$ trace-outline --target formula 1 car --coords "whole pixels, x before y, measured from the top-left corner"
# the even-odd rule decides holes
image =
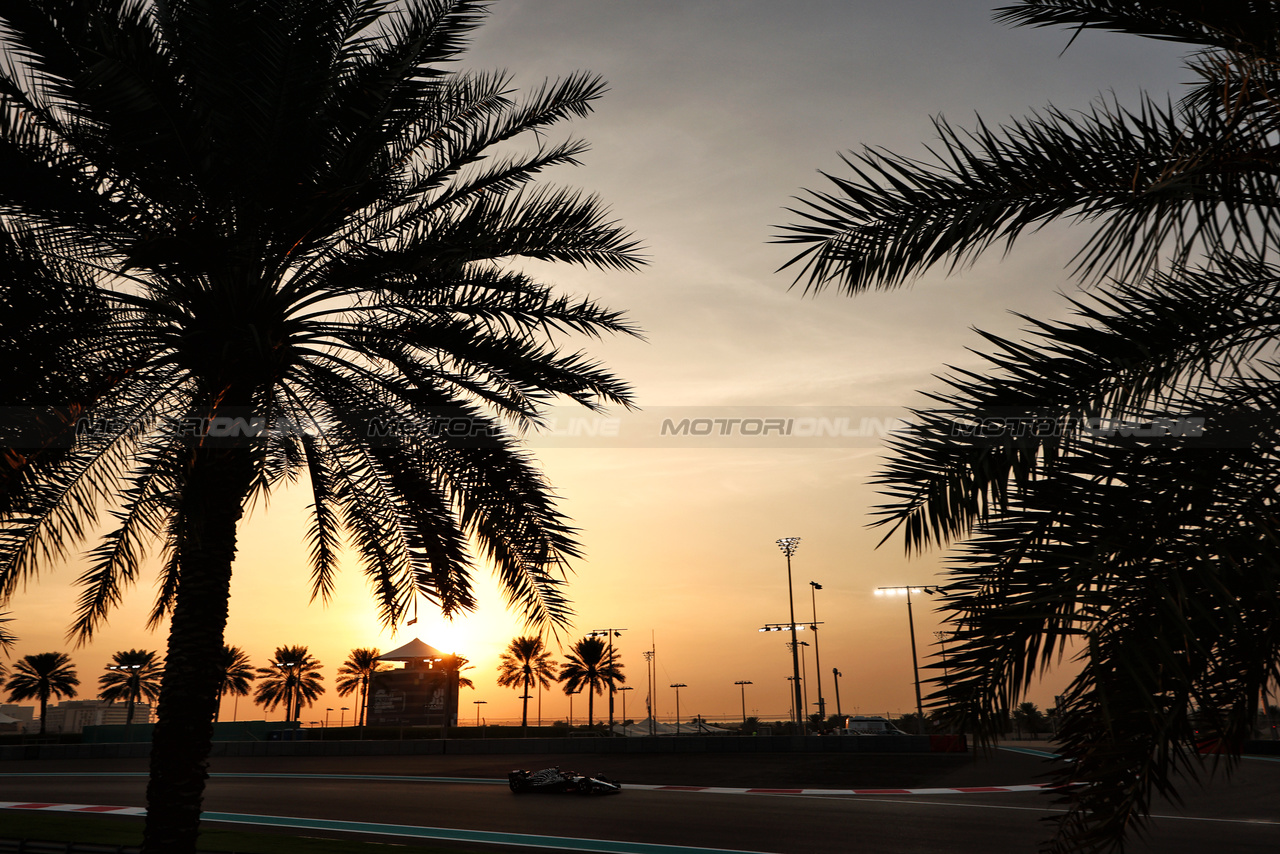
[[[573,772],[563,771],[556,767],[533,772],[518,770],[509,772],[509,787],[513,793],[573,793],[589,795],[618,794],[621,790],[620,783],[598,774],[594,776],[584,776]]]

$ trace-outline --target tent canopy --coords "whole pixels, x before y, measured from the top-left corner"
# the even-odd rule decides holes
[[[616,724],[613,728],[614,732],[622,735],[636,737],[648,736],[654,734],[661,736],[670,735],[727,735],[734,734],[733,730],[726,729],[704,723],[685,722],[678,727],[674,723],[654,722],[646,719],[627,726]]]
[[[400,661],[404,662],[429,660],[436,661],[443,660],[449,656],[416,638],[408,643],[394,650],[379,656],[379,660],[386,661]]]

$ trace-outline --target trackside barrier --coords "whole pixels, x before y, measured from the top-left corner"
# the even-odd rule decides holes
[[[966,736],[962,734],[942,734],[929,736],[930,740],[930,748],[932,752],[953,753],[960,753],[967,752]]]
[[[964,752],[965,744],[962,736],[674,736],[606,738],[452,739],[341,741],[221,741],[212,743],[212,757],[433,755],[558,754],[778,753],[899,753]],[[69,745],[0,745],[0,760],[29,759],[142,758],[149,756],[150,744],[133,743]]]

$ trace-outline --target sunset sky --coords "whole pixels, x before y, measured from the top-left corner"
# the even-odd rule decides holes
[[[1062,294],[1076,288],[1062,270],[1085,233],[1057,228],[1023,241],[1006,260],[994,254],[961,275],[931,274],[909,288],[850,299],[833,292],[806,297],[779,268],[789,257],[787,247],[770,243],[803,188],[825,189],[819,170],[842,172],[839,153],[869,145],[925,157],[937,113],[968,128],[977,114],[994,123],[1045,107],[1083,109],[1105,92],[1133,106],[1141,88],[1161,97],[1186,78],[1177,47],[1131,37],[1086,32],[1067,51],[1069,32],[1013,30],[992,23],[989,2],[959,0],[507,0],[498,3],[465,62],[476,69],[507,68],[522,88],[583,68],[599,73],[611,84],[595,115],[551,133],[584,137],[593,145],[580,168],[555,172],[550,180],[598,193],[645,245],[650,264],[636,275],[541,267],[547,279],[629,312],[648,340],[575,341],[631,382],[643,412],[597,423],[566,407],[555,411],[560,433],[530,439],[585,547],[570,587],[578,618],[566,644],[593,629],[626,628],[615,642],[629,677],[628,717],[643,718],[646,683],[642,651],[656,645],[659,715],[674,713],[673,683],[681,682],[681,716],[734,717],[742,712],[737,680],[748,680],[745,711],[771,720],[787,717],[790,658],[781,634],[757,632],[761,625],[788,621],[785,559],[774,541],[787,535],[803,538],[793,560],[797,619],[812,616],[810,580],[823,585],[817,596],[823,692],[834,712],[831,669],[838,667],[844,713],[894,714],[915,708],[905,601],[872,595],[877,586],[936,583],[943,554],[906,559],[899,539],[874,548],[882,533],[866,528],[878,496],[867,483],[883,458],[881,433],[951,366],[977,366],[975,327],[1013,335],[1022,324],[1008,312],[1062,317]],[[498,654],[522,629],[481,572],[481,608],[474,616],[448,623],[424,606],[416,625],[385,630],[353,561],[329,606],[308,603],[304,494],[281,492],[243,524],[227,638],[263,665],[279,645],[306,645],[325,665],[326,697],[303,719],[337,721],[345,700],[333,695],[334,672],[354,646],[397,647],[415,637],[471,659],[476,690],[462,692],[460,718],[474,723],[477,699],[488,721],[519,718],[518,692],[494,685]],[[74,650],[66,642],[79,567],[71,563],[34,581],[10,603],[19,642],[9,658],[57,649],[70,652],[89,698],[112,651],[131,648],[164,649],[165,633],[142,630],[155,589],[148,579],[91,645]],[[857,436],[662,437],[662,420],[727,418],[858,424]],[[916,634],[923,656],[940,625],[924,595],[915,597]],[[559,692],[543,695],[543,720],[564,719],[569,701]],[[261,709],[227,700],[222,717],[263,718]],[[1062,672],[1032,691],[1030,699],[1047,708]],[[809,648],[810,702],[817,701]]]

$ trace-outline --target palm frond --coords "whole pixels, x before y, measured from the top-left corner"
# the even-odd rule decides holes
[[[998,243],[1010,248],[1023,234],[1060,219],[1099,224],[1074,261],[1075,273],[1090,282],[1109,276],[1134,281],[1166,253],[1180,266],[1197,250],[1225,256],[1245,246],[1255,253],[1274,249],[1277,188],[1271,120],[1261,124],[1248,114],[1185,113],[1146,99],[1136,114],[1113,103],[1099,103],[1089,112],[1074,116],[1056,109],[995,129],[981,123],[974,132],[961,132],[940,118],[934,121],[943,145],[930,163],[872,150],[843,156],[854,177],[826,176],[836,189],[811,193],[797,213],[802,222],[786,227],[778,242],[803,247],[782,269],[794,268],[809,292],[835,285],[851,295],[870,288],[893,288],[937,265],[961,268]]]
[[[1207,423],[1194,389],[1212,389],[1237,365],[1272,349],[1275,325],[1270,306],[1280,291],[1280,269],[1225,260],[1218,268],[1172,272],[1141,286],[1117,285],[1103,290],[1090,300],[1072,300],[1078,322],[1031,324],[1035,336],[1026,344],[986,335],[994,349],[987,372],[958,372],[950,382],[953,393],[933,395],[940,408],[917,411],[914,429],[891,442],[894,458],[875,482],[885,485],[892,501],[878,507],[879,523],[903,534],[908,550],[949,542],[1007,506],[1010,490],[1051,473],[1058,460],[1085,444],[1091,434],[1183,430],[1197,430]],[[1230,418],[1220,425],[1207,422],[1208,431],[1228,429]]]
[[[1097,29],[1201,46],[1210,45],[1237,52],[1280,58],[1276,34],[1280,29],[1280,13],[1271,3],[1259,3],[1248,0],[1221,0],[1212,4],[1193,0],[1059,0],[1024,0],[1020,5],[997,8],[995,16],[996,21],[1012,25],[1038,27],[1063,26],[1075,29]]]
[[[91,562],[76,583],[83,588],[77,607],[75,620],[68,632],[69,638],[83,644],[91,640],[95,630],[105,619],[110,610],[120,603],[125,589],[135,581],[146,554],[147,545],[161,535],[176,510],[177,478],[171,469],[172,448],[161,446],[139,454],[129,484],[119,493],[124,510],[112,512],[119,525],[104,535],[100,544],[89,552]]]

